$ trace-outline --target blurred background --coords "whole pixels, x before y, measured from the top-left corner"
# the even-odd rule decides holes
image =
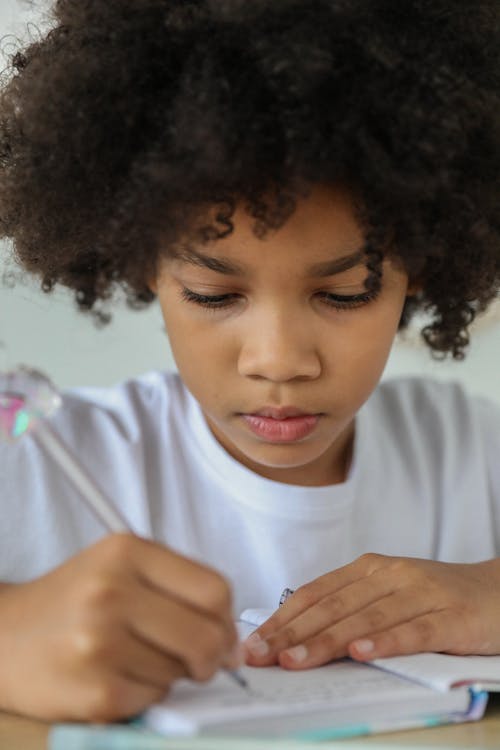
[[[96,329],[91,319],[77,311],[71,295],[63,289],[46,296],[40,289],[38,281],[24,276],[12,262],[10,245],[0,243],[0,370],[8,369],[20,363],[28,364],[43,370],[62,388],[83,385],[108,385],[152,369],[175,369],[159,308],[156,304],[141,312],[127,310],[122,299],[117,299],[114,306],[112,323],[103,329]],[[434,361],[420,340],[417,325],[396,340],[383,378],[406,374],[425,375],[441,379],[460,381],[473,393],[487,396],[500,403],[500,309],[498,305],[488,315],[479,320],[472,329],[472,343],[465,362]],[[11,51],[16,37],[25,38],[34,19],[40,27],[40,11],[48,3],[17,0],[0,0],[0,27],[1,47],[5,55]]]

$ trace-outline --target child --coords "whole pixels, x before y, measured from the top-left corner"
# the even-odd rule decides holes
[[[0,708],[47,719],[112,720],[130,716],[161,698],[179,676],[202,680],[241,661],[233,620],[246,607],[276,608],[285,586],[296,591],[245,645],[247,663],[306,669],[348,654],[358,660],[422,651],[500,654],[500,410],[496,405],[466,396],[460,387],[410,377],[377,386],[395,335],[419,309],[432,316],[422,333],[432,353],[461,359],[467,348],[469,323],[497,297],[500,274],[500,8],[488,0],[306,0],[56,0],[52,30],[15,56],[1,94],[0,216],[3,236],[13,240],[19,264],[40,277],[45,292],[60,283],[74,290],[79,307],[105,323],[108,298],[120,286],[136,307],[158,298],[180,374],[151,373],[112,388],[72,390],[52,422],[138,533],[108,536],[31,438],[0,450],[1,521],[0,535]]]

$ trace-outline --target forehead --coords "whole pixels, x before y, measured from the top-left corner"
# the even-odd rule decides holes
[[[307,197],[297,197],[295,210],[278,230],[270,230],[263,241],[275,244],[284,243],[289,245],[309,243],[319,247],[322,243],[343,242],[356,238],[356,245],[362,238],[362,231],[357,221],[353,202],[347,192],[335,187],[315,185]],[[239,203],[233,215],[234,233],[242,242],[253,243],[258,240],[253,230],[255,220]]]
[[[364,242],[363,233],[357,221],[352,203],[346,194],[331,188],[315,188],[308,197],[297,200],[296,209],[280,228],[268,230],[264,238],[258,237],[254,231],[255,219],[241,205],[237,206],[231,218],[233,229],[226,237],[203,243],[189,242],[181,243],[172,251],[171,260],[207,268],[226,275],[241,275],[268,263],[283,263],[286,268],[294,267],[311,275],[327,275],[340,272],[362,262],[364,258],[363,246]]]

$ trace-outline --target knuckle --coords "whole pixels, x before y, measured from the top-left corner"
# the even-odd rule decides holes
[[[326,630],[315,638],[314,646],[316,651],[326,654],[333,654],[338,648],[339,644],[338,640],[335,636],[331,630]]]
[[[407,586],[411,586],[420,591],[424,590],[428,594],[435,586],[435,582],[434,578],[430,572],[419,565],[416,559],[402,557],[393,559],[390,564],[391,569],[398,579],[404,581]]]
[[[430,646],[432,642],[434,637],[435,629],[430,619],[426,618],[417,620],[413,624],[416,632],[419,645],[425,647]]]
[[[368,626],[373,633],[383,628],[385,624],[386,620],[386,616],[384,610],[379,607],[373,607],[366,613],[366,618]]]
[[[340,593],[335,593],[323,598],[318,601],[317,606],[330,617],[335,617],[345,611],[345,603],[344,598]]]
[[[100,680],[89,689],[86,704],[86,713],[89,720],[96,722],[110,722],[122,718],[124,713],[123,708],[127,703],[126,696],[126,689],[122,681],[111,678]]]
[[[415,583],[423,578],[422,571],[415,563],[415,561],[410,558],[400,557],[402,558],[395,558],[390,564],[393,571],[400,577],[415,582]]]
[[[294,594],[294,600],[303,608],[308,608],[315,604],[321,596],[321,588],[318,582],[313,581],[298,588]]]
[[[373,572],[375,570],[379,568],[384,556],[377,553],[367,552],[358,557],[356,562],[369,572]]]
[[[230,585],[223,577],[214,572],[210,577],[205,586],[203,591],[204,603],[207,609],[216,613],[224,612],[230,610],[232,603],[232,595]]]
[[[112,534],[103,541],[101,549],[101,553],[105,561],[111,564],[122,564],[130,560],[135,554],[137,547],[137,539],[134,535],[127,533],[122,533],[118,534]]]
[[[75,630],[72,636],[72,643],[73,651],[77,658],[81,662],[89,662],[102,661],[108,656],[109,650],[109,643],[106,642],[101,632],[93,628],[86,627],[82,627]]]
[[[99,575],[95,575],[85,582],[80,591],[80,603],[85,610],[93,610],[97,611],[101,614],[106,613],[115,608],[122,597],[122,592],[117,580],[112,575],[100,573]]]
[[[268,639],[268,642],[271,648],[285,649],[298,643],[299,641],[297,633],[295,629],[292,625],[286,625],[275,636]]]

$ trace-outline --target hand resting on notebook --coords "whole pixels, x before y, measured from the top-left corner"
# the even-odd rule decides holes
[[[301,587],[264,623],[246,641],[247,663],[256,666],[278,663],[288,669],[310,668],[347,655],[360,660],[431,651],[462,655],[469,654],[500,654],[500,559],[473,564],[451,564],[420,559],[367,554],[347,565],[324,575]]]

